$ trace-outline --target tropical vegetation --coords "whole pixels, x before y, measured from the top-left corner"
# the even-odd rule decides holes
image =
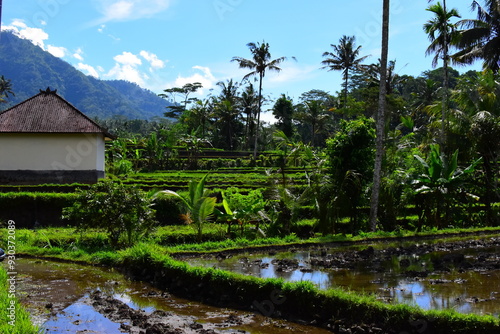
[[[171,101],[162,118],[152,120],[100,119],[102,124],[119,137],[107,145],[107,179],[95,185],[25,185],[0,187],[0,220],[12,215],[31,222],[20,207],[35,208],[36,222],[43,225],[68,225],[74,235],[63,238],[47,235],[43,238],[22,231],[27,240],[39,238],[25,250],[39,254],[81,257],[98,263],[148,265],[154,273],[171,272],[191,280],[194,276],[226,286],[231,279],[249,289],[268,284],[290,290],[294,296],[317,297],[326,305],[350,299],[320,292],[307,284],[290,286],[281,282],[263,282],[211,270],[197,271],[175,261],[163,254],[175,251],[193,251],[288,242],[316,242],[362,238],[370,233],[375,236],[397,236],[481,228],[486,230],[499,226],[500,90],[498,31],[500,1],[488,0],[471,2],[477,19],[462,19],[457,11],[440,2],[432,3],[428,9],[431,18],[422,25],[422,32],[429,36],[429,47],[421,52],[433,57],[433,66],[443,65],[416,76],[397,73],[395,60],[389,60],[389,0],[384,0],[382,55],[376,62],[367,64],[355,37],[344,35],[318,63],[323,69],[342,72],[343,83],[335,93],[314,89],[305,92],[296,100],[284,94],[273,100],[265,94],[265,72],[280,70],[285,57],[272,59],[268,42],[247,43],[252,58],[234,57],[230,60],[250,71],[242,77],[219,82],[207,97],[201,98],[195,93],[203,87],[197,82],[166,89],[159,97]],[[350,303],[371,316],[412,313],[353,298]],[[0,97],[3,102],[12,98],[16,88],[7,77],[0,78]],[[483,61],[483,70],[460,73],[452,67],[477,61]],[[442,325],[453,323],[457,331],[467,320],[453,314],[442,318]],[[269,106],[278,122],[270,124],[260,121],[264,106]],[[488,319],[486,326],[498,326],[498,319]],[[69,252],[67,245],[86,245]],[[250,80],[253,76],[258,82],[257,88]]]

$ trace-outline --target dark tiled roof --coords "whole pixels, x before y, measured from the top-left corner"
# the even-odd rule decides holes
[[[40,91],[40,93],[8,109],[0,114],[0,133],[103,133],[106,137],[113,138],[110,134],[61,97],[54,91],[46,90],[48,91]]]

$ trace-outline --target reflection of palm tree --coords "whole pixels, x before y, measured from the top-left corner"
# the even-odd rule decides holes
[[[332,52],[324,52],[322,57],[328,57],[321,62],[324,66],[321,68],[325,68],[330,71],[334,70],[338,71],[342,71],[344,83],[344,107],[346,107],[349,75],[349,71],[359,68],[361,62],[365,60],[368,56],[358,58],[361,46],[355,46],[355,36],[344,36],[341,37],[338,45],[330,44],[334,51]]]
[[[252,59],[247,59],[240,57],[233,57],[232,61],[236,61],[239,65],[240,68],[244,68],[252,70],[252,71],[244,76],[243,80],[247,79],[253,76],[258,76],[259,78],[258,110],[257,116],[257,120],[255,132],[254,159],[257,155],[258,133],[260,122],[260,117],[262,102],[262,83],[266,70],[281,72],[280,64],[288,58],[282,57],[272,60],[271,59],[271,55],[269,51],[269,44],[264,42],[261,43],[248,43],[247,45],[252,55]]]
[[[472,64],[475,60],[483,59],[483,68],[488,68],[496,72],[500,69],[500,0],[485,0],[485,6],[483,7],[475,0],[472,4],[472,9],[477,11],[477,19],[466,19],[457,23],[465,29],[460,32],[460,40],[458,46],[460,51],[453,56],[459,63]]]

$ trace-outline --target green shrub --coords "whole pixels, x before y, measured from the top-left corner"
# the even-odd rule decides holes
[[[94,228],[103,230],[107,232],[110,243],[112,247],[117,247],[121,238],[125,237],[125,242],[128,246],[132,245],[141,238],[146,236],[152,230],[155,223],[154,216],[155,212],[152,207],[153,201],[153,197],[148,195],[136,187],[132,187],[106,180],[106,181],[95,184],[87,190],[82,190],[78,191],[76,199],[72,206],[68,207],[63,210],[64,217],[77,222],[79,229],[83,229]]]
[[[0,223],[10,220],[15,220],[17,228],[33,228],[47,226],[54,226],[71,225],[73,221],[63,221],[61,218],[62,209],[71,205],[76,197],[75,194],[65,193],[24,192],[10,192],[8,193],[0,193]]]

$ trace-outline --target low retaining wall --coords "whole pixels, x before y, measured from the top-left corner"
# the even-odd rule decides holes
[[[9,185],[24,185],[45,184],[84,183],[95,183],[100,179],[105,177],[105,171],[89,170],[84,170],[80,171],[72,170],[39,170],[41,171],[33,170],[2,170],[0,173],[0,184]]]

